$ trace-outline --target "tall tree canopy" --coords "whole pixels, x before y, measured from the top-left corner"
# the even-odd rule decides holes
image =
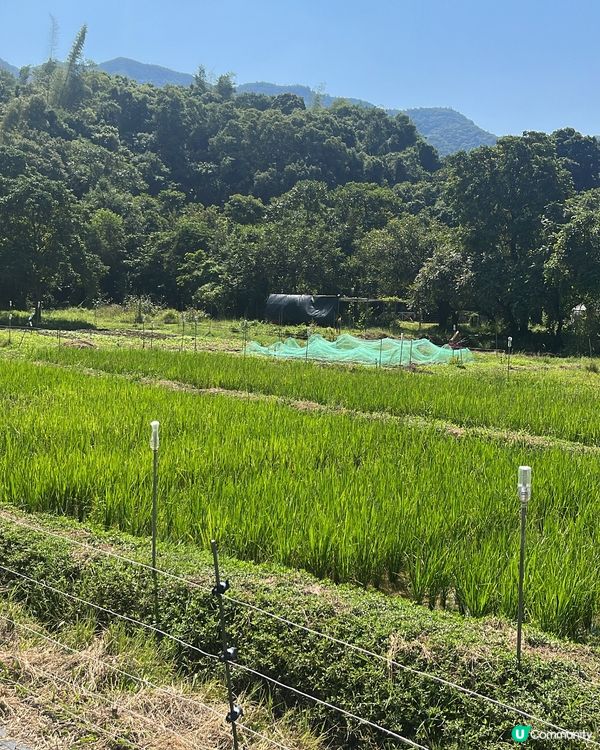
[[[87,28],[81,28],[64,65],[51,57],[43,66],[22,69],[18,79],[0,71],[0,257],[4,269],[0,284],[0,308],[9,303],[89,304],[99,295],[119,302],[130,294],[145,294],[172,306],[196,305],[223,314],[261,315],[268,292],[347,293],[398,298],[449,326],[460,310],[475,310],[516,332],[540,323],[559,334],[579,300],[600,309],[600,225],[600,148],[597,140],[566,128],[552,134],[530,133],[500,139],[496,145],[449,157],[443,163],[405,115],[391,117],[381,110],[337,102],[330,108],[310,107],[295,95],[236,94],[233,75],[225,74],[212,84],[201,66],[190,87],[140,85],[121,77],[113,77],[82,61]]]

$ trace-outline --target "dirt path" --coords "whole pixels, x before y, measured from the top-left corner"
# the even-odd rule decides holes
[[[313,401],[296,399],[253,391],[246,391],[216,387],[202,388],[168,379],[144,377],[134,374],[113,373],[97,369],[80,367],[38,360],[33,360],[33,364],[68,370],[95,377],[117,378],[154,387],[203,396],[222,396],[247,401],[259,401],[277,403],[304,412],[315,412],[346,415],[359,419],[392,422],[420,429],[433,429],[459,439],[471,436],[485,439],[536,448],[555,448],[569,452],[600,454],[600,446],[588,445],[551,436],[544,436],[513,430],[482,426],[464,426],[444,420],[416,415],[395,415],[384,412],[368,412],[350,409],[340,406],[332,406]]]

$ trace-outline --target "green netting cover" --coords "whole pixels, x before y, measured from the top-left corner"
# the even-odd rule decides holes
[[[447,363],[457,359],[463,362],[471,361],[473,356],[469,349],[453,349],[447,345],[440,347],[425,339],[400,339],[386,338],[375,340],[366,340],[347,334],[340,335],[333,343],[319,334],[310,335],[307,345],[303,345],[293,338],[264,347],[254,340],[247,345],[248,352],[279,358],[313,359],[330,362],[348,362],[387,366],[389,367],[401,365]]]

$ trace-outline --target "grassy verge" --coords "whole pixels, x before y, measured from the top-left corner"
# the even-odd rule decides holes
[[[49,631],[21,605],[5,598],[0,613],[0,688],[2,692],[2,741],[11,740],[44,750],[69,750],[82,747],[98,750],[125,750],[143,747],[149,750],[211,750],[231,744],[231,731],[224,719],[228,709],[224,687],[219,681],[194,685],[178,673],[167,644],[149,639],[146,630],[127,630],[118,620],[100,628],[92,615],[65,622]],[[282,742],[292,750],[317,750],[321,745],[307,730],[290,728],[293,712],[277,720],[267,706],[259,706],[247,695],[243,695],[245,726],[263,735],[263,739],[240,729],[246,747],[261,750],[271,747],[270,739]]]
[[[469,436],[458,439],[439,431],[378,420],[358,419],[349,414],[303,412],[275,403],[214,396],[208,399],[108,376],[96,377],[27,362],[0,362],[0,395],[4,404],[4,430],[0,435],[0,489],[5,499],[30,510],[72,515],[137,534],[149,532],[151,464],[148,442],[148,421],[157,417],[162,423],[160,528],[163,538],[197,542],[205,546],[217,534],[227,550],[240,558],[277,561],[341,581],[356,581],[404,592],[419,602],[453,607],[476,616],[500,612],[512,617],[516,613],[515,583],[518,560],[518,509],[514,487],[517,465],[533,464],[536,475],[536,498],[530,507],[528,583],[528,616],[543,628],[563,635],[582,636],[592,629],[599,598],[596,495],[600,490],[600,470],[594,454],[571,454],[567,463],[562,449],[510,444]]]
[[[345,639],[404,665],[441,676],[574,730],[599,731],[600,701],[597,686],[600,675],[600,660],[591,648],[565,643],[527,628],[523,671],[515,670],[513,628],[502,619],[472,620],[441,612],[432,612],[400,599],[317,581],[308,575],[270,566],[258,566],[222,558],[223,574],[231,579],[234,596],[341,639]],[[514,723],[529,723],[502,709],[292,628],[239,606],[228,605],[229,631],[240,652],[240,662],[379,723],[435,750],[453,748],[496,750],[505,746]],[[152,587],[150,575],[127,564],[10,525],[5,514],[0,529],[0,557],[3,566],[147,623],[152,620]],[[163,544],[160,549],[160,566],[190,577],[200,588],[167,579],[160,580],[160,620],[164,628],[181,639],[215,654],[220,650],[215,605],[211,596],[212,574],[209,555],[192,547]],[[268,701],[276,713],[299,708],[319,732],[327,732],[331,747],[396,747],[375,732],[280,689],[270,690],[262,681],[235,670],[236,688]],[[85,631],[101,633],[115,624],[107,614],[93,617],[89,608],[2,572],[3,593],[60,636],[85,622]],[[147,560],[148,541],[84,531],[71,523],[38,518],[40,525],[108,550]],[[181,645],[164,646],[177,668],[211,683],[221,670]],[[535,747],[550,748],[553,743],[541,741]]]

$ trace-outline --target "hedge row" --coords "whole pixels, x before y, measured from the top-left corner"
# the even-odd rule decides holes
[[[334,586],[300,572],[222,559],[222,574],[231,580],[231,595],[382,654],[410,667],[437,674],[469,688],[530,711],[571,730],[597,731],[600,725],[600,692],[597,688],[600,660],[593,648],[562,643],[541,633],[527,631],[523,671],[515,670],[513,629],[502,620],[467,620],[451,613],[430,611],[399,598],[346,586]],[[239,661],[270,676],[340,706],[431,748],[492,749],[509,745],[512,726],[526,722],[504,710],[344,648],[228,602],[228,630],[239,651]],[[151,624],[153,618],[152,578],[146,570],[19,528],[0,518],[0,565],[110,609]],[[201,587],[197,588],[161,576],[160,580],[160,626],[177,637],[216,655],[220,649],[210,555],[192,547],[164,546],[160,550],[160,567],[186,575]],[[333,748],[398,748],[394,740],[283,690],[275,689],[239,670],[235,670],[236,689],[264,689],[280,712],[292,707],[306,709],[316,731],[325,730]],[[0,570],[0,584],[51,630],[87,615],[90,608]],[[175,646],[172,655],[180,669],[211,679],[222,673],[222,667],[181,646]],[[147,549],[140,540],[96,532],[90,539],[112,544],[119,552],[141,559]],[[70,521],[42,521],[66,531],[74,526]],[[98,628],[105,626],[111,616],[97,613]],[[553,747],[552,741],[537,740],[535,747]]]

